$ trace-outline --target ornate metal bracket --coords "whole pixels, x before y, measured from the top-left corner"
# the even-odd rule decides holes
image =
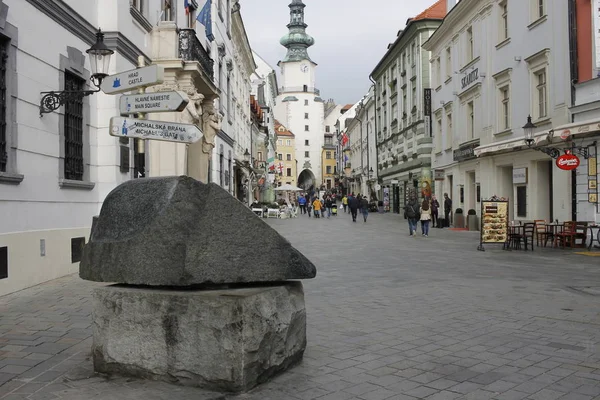
[[[557,159],[561,154],[561,149],[553,147],[538,147],[528,146],[534,150],[540,151],[548,155],[554,159]],[[582,157],[585,159],[589,159],[589,151],[587,147],[576,146],[575,144],[572,144],[570,148],[562,149],[566,152],[569,151]]]
[[[40,118],[46,113],[50,113],[56,110],[65,104],[78,100],[80,100],[87,96],[91,95],[100,91],[100,87],[96,90],[74,91],[60,91],[42,92],[43,96],[40,102]]]
[[[561,152],[559,149],[552,147],[532,147],[533,149],[544,153],[550,156],[551,158],[556,159],[560,156]]]
[[[588,159],[589,157],[589,152],[587,147],[573,146],[571,150],[572,152],[584,158],[584,159]]]

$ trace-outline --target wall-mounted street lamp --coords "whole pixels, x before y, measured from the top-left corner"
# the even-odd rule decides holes
[[[528,147],[535,150],[540,151],[548,155],[554,159],[557,159],[561,154],[561,150],[555,147],[545,146],[534,146],[535,141],[533,131],[536,127],[536,125],[532,123],[530,114],[527,119],[527,123],[523,127],[525,137],[525,141]],[[587,147],[576,146],[573,142],[569,149],[563,149],[566,154],[569,150],[571,153],[575,153],[587,159],[589,156],[589,152]],[[555,131],[550,130],[547,136],[548,141],[550,142]]]
[[[69,91],[58,91],[42,92],[43,96],[40,103],[40,117],[45,113],[53,112],[65,104],[73,101],[80,100],[87,96],[91,95],[100,91],[100,87],[103,80],[108,74],[111,56],[114,54],[114,51],[107,47],[104,41],[104,35],[99,28],[96,37],[96,42],[91,48],[86,51],[89,55],[92,74],[90,80],[97,89],[93,90]]]

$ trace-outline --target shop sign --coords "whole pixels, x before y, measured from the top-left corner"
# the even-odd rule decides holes
[[[443,181],[445,178],[445,171],[443,170],[434,170],[434,176],[436,181]]]
[[[463,77],[461,81],[461,85],[462,89],[464,89],[468,86],[477,81],[479,77],[478,72],[478,67],[470,72],[464,77]]]
[[[562,131],[560,137],[562,140],[566,140],[570,135],[571,134],[570,130],[567,129]]]
[[[526,184],[527,182],[527,168],[513,168],[513,184]]]
[[[425,130],[426,134],[432,137],[431,114],[432,114],[431,93],[431,88],[424,88],[424,110]]]
[[[476,158],[475,151],[476,148],[479,147],[479,141],[478,141],[462,147],[461,147],[453,152],[453,157],[454,161],[463,161],[471,159]]]
[[[576,169],[580,164],[580,161],[578,157],[572,154],[565,154],[561,156],[556,160],[556,164],[559,169],[568,171]]]

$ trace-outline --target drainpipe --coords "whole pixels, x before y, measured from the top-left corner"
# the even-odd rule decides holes
[[[359,122],[360,126],[360,141],[361,147],[360,145],[361,163],[361,175],[364,175],[363,155],[363,130],[362,128],[363,120],[357,117],[354,118]],[[361,182],[362,184],[362,179]]]
[[[374,90],[375,111],[374,120],[375,147],[376,149],[376,166],[375,173],[377,177],[377,180],[379,180],[379,169],[378,171],[379,166],[378,159],[379,161],[378,150],[377,136],[378,132],[377,121],[378,121],[377,114],[377,86],[371,75],[370,74],[369,79],[373,84]],[[381,196],[382,200],[383,196]]]

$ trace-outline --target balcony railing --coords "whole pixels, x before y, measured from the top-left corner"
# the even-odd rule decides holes
[[[318,96],[320,95],[320,90],[319,90],[314,87],[302,86],[298,86],[300,87],[280,87],[279,90],[282,93],[295,92],[299,92],[312,93]]]
[[[214,80],[214,62],[210,57],[201,44],[198,38],[197,38],[195,30],[191,29],[179,29],[179,57],[185,61],[198,61],[206,75],[212,80]]]

